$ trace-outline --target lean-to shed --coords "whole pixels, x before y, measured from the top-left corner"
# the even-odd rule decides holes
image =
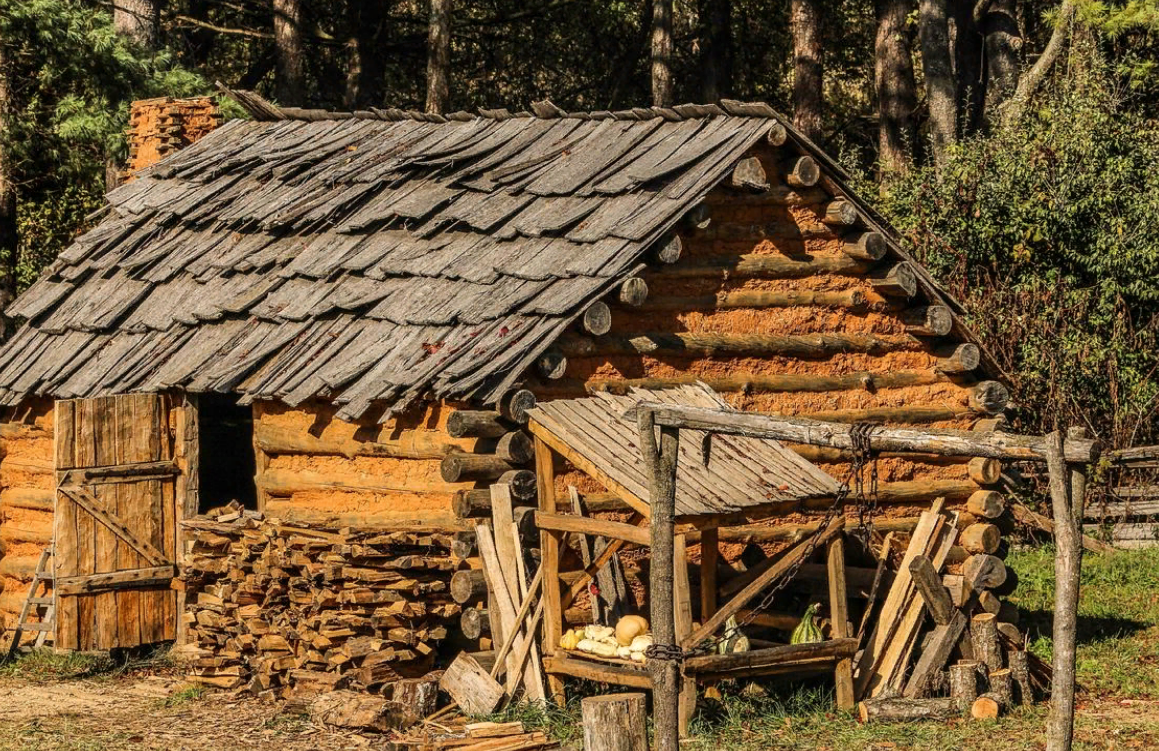
[[[495,110],[442,116],[392,110],[343,113],[281,109],[239,91],[253,119],[231,121],[150,167],[109,195],[106,215],[58,258],[6,313],[25,322],[0,352],[0,401],[6,408],[0,465],[1,612],[17,613],[56,507],[58,575],[76,580],[121,571],[152,570],[154,589],[80,595],[62,646],[100,648],[173,636],[174,623],[145,622],[177,607],[142,608],[145,596],[171,601],[163,573],[182,553],[176,521],[233,499],[288,521],[331,520],[337,525],[465,529],[464,517],[487,513],[489,485],[501,477],[527,499],[535,493],[531,439],[521,427],[536,401],[705,382],[735,408],[822,418],[970,428],[1001,414],[1008,398],[995,367],[959,319],[961,309],[899,245],[893,229],[851,190],[842,170],[766,105],[731,103],[569,114],[545,101],[522,113]],[[981,490],[975,466],[918,456],[880,460],[880,499],[902,516],[941,495],[957,507]],[[86,601],[116,602],[120,626],[86,626]],[[839,478],[849,457],[800,446],[799,454]],[[609,493],[591,477],[563,466],[554,477],[588,495]],[[130,540],[100,520],[101,513],[126,521]]]

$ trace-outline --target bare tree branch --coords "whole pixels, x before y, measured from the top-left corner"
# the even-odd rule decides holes
[[[1076,9],[1075,0],[1063,0],[1057,16],[1053,33],[1042,54],[1032,67],[1023,73],[1018,82],[1015,92],[1006,105],[1001,119],[1004,126],[1013,126],[1023,117],[1030,101],[1044,83],[1051,69],[1060,57],[1070,37]]]

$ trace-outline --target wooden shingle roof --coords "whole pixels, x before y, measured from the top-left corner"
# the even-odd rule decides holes
[[[732,514],[772,504],[832,496],[838,492],[838,481],[776,441],[719,434],[713,436],[705,453],[704,431],[682,430],[678,462],[675,505],[677,517]],[[538,405],[530,414],[529,430],[630,502],[648,505],[650,480],[641,455],[635,420],[624,416],[641,401],[646,401],[712,408],[730,409],[726,402],[707,385],[700,383],[665,390],[633,389],[627,395],[614,395],[601,392],[589,398],[555,400]]]
[[[112,213],[96,228],[78,239],[8,311],[29,321],[0,354],[0,403],[13,404],[30,394],[79,397],[180,387],[193,392],[238,391],[250,399],[275,398],[294,405],[316,395],[336,397],[345,419],[360,417],[376,400],[400,408],[419,396],[449,396],[491,401],[498,397],[585,307],[638,267],[642,254],[729,172],[735,161],[779,122],[772,116],[732,116],[713,106],[700,117],[669,119],[646,110],[648,118],[491,116],[441,122],[360,118],[231,122],[108,195]]]
[[[346,113],[280,109],[242,93],[234,93],[258,120],[230,122],[109,194],[109,214],[96,228],[76,240],[6,312],[28,321],[0,351],[0,405],[13,405],[31,395],[70,398],[179,388],[192,392],[239,392],[243,402],[273,398],[295,406],[315,396],[335,400],[341,419],[357,419],[378,403],[386,416],[421,398],[461,398],[489,404],[497,400],[588,305],[640,269],[645,253],[728,174],[745,152],[772,132],[788,132],[791,142],[820,160],[844,193],[838,168],[766,105],[735,103],[568,114],[545,102],[515,116],[503,110],[443,116],[388,110]],[[925,294],[958,307],[917,266]],[[892,252],[910,260],[887,233]]]

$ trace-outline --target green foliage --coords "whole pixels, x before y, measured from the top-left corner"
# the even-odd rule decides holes
[[[102,204],[107,162],[125,159],[129,105],[133,100],[165,95],[184,96],[209,93],[211,87],[198,75],[178,67],[166,51],[151,53],[134,49],[114,31],[110,11],[81,0],[0,0],[0,41],[8,68],[9,96],[7,126],[0,134],[0,148],[4,148],[18,192],[19,248],[14,270],[21,288],[30,283],[83,226],[84,217]]]
[[[910,243],[915,254],[968,306],[971,323],[1017,385],[1023,431],[1051,430],[1058,422],[1089,425],[1103,438],[1117,444],[1151,441],[1156,432],[1151,420],[1159,401],[1159,349],[1156,338],[1159,309],[1159,172],[1159,125],[1127,111],[1114,97],[1104,67],[1091,62],[1073,65],[1068,75],[1051,88],[1019,127],[968,141],[956,148],[941,173],[926,167],[893,186],[884,197],[884,208]]]

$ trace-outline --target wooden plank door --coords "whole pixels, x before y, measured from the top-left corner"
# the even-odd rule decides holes
[[[170,399],[160,394],[135,394],[109,397],[57,401],[55,413],[56,469],[57,490],[54,517],[56,624],[56,647],[74,650],[102,650],[140,645],[175,639],[178,615],[176,592],[169,587],[176,573],[178,507],[174,439],[170,431]]]

